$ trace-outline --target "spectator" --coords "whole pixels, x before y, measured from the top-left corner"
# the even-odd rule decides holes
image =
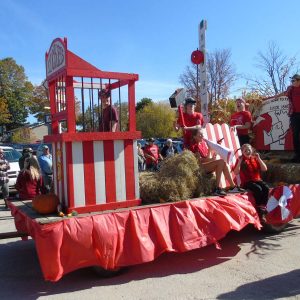
[[[167,139],[166,143],[162,149],[161,152],[162,157],[165,158],[171,157],[175,155],[175,153],[177,153],[178,152],[176,148],[174,147],[172,139]]]
[[[148,144],[146,145],[144,149],[144,153],[146,160],[146,170],[154,171],[158,171],[158,166],[159,160],[163,160],[163,158],[159,152],[159,150],[158,146],[154,144],[154,138],[150,138],[149,140],[148,138]]]
[[[44,187],[46,188],[47,192],[48,193],[49,193],[52,187],[53,177],[52,160],[52,156],[50,153],[49,148],[47,145],[43,145],[43,153],[38,159],[42,174]]]
[[[236,101],[237,112],[231,115],[230,126],[232,126],[233,131],[234,130],[236,129],[240,144],[242,147],[242,145],[250,142],[249,130],[250,130],[252,122],[252,117],[250,112],[245,110],[246,106],[246,101],[242,98],[237,98]]]
[[[107,132],[112,131],[110,132],[115,132],[117,131],[118,119],[118,115],[117,111],[115,107],[111,105],[111,91],[104,89],[99,92],[99,96],[101,100],[102,106],[102,114],[99,126],[100,126],[100,131],[103,132]]]
[[[203,117],[201,113],[195,112],[195,106],[196,102],[192,97],[185,99],[184,110],[184,111],[181,117],[180,115],[175,125],[175,130],[177,131],[181,128],[183,128],[183,131],[184,147],[189,150],[192,143],[192,130],[202,128],[203,124],[204,124]]]
[[[145,169],[145,161],[146,159],[144,155],[144,152],[141,146],[141,143],[137,143],[138,160],[138,168],[139,172],[144,171]]]
[[[0,148],[0,186],[2,193],[3,198],[5,203],[5,207],[7,208],[7,200],[9,196],[9,188],[8,184],[9,180],[8,174],[7,172],[10,168],[9,162],[5,159],[3,149]]]
[[[40,167],[37,158],[34,156],[30,156],[25,159],[24,163],[24,167],[20,173],[19,173],[16,184],[16,188],[19,193],[19,198],[25,200],[33,199],[37,194],[38,196],[41,192],[46,194],[46,190],[43,186],[42,176],[40,171]]]
[[[267,184],[262,180],[261,175],[261,171],[267,171],[267,166],[260,157],[260,156],[250,144],[244,144],[242,147],[242,156],[238,159],[234,168],[235,174],[240,174],[241,182],[243,187],[253,192],[254,197],[257,205],[266,205],[268,200],[269,192],[269,188]]]
[[[207,173],[216,172],[216,183],[217,187],[213,193],[214,195],[225,196],[226,192],[222,189],[220,185],[221,180],[221,176],[223,173],[227,182],[229,182],[230,186],[228,190],[229,193],[235,193],[244,192],[244,190],[240,188],[235,186],[230,172],[229,167],[226,162],[222,159],[216,159],[215,157],[211,157],[211,150],[206,142],[203,138],[203,134],[202,129],[194,129],[192,135],[193,143],[190,150],[194,153],[198,160],[200,165],[205,171]]]
[[[293,75],[291,78],[292,85],[288,87],[287,91],[286,93],[289,99],[290,103],[290,111],[289,109],[290,121],[293,135],[294,157],[291,162],[300,163],[300,75],[298,74]]]
[[[22,155],[19,159],[19,164],[20,170],[23,170],[24,168],[24,163],[25,159],[31,157],[33,155],[33,151],[32,148],[24,148],[22,151]]]

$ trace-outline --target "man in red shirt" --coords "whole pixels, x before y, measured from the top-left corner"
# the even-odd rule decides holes
[[[163,158],[159,152],[159,150],[158,146],[154,144],[154,138],[150,138],[149,140],[148,138],[148,144],[145,146],[144,151],[144,155],[146,159],[146,170],[155,171],[159,170],[158,169],[158,164],[159,160],[163,160]]]
[[[292,162],[300,163],[300,136],[299,138],[300,132],[300,75],[298,74],[293,75],[291,78],[292,85],[288,87],[286,94],[289,99],[290,103],[290,108],[289,113],[290,117],[290,121],[293,134],[293,139],[294,151],[295,155],[293,159],[292,158]]]
[[[180,128],[184,128],[183,129],[184,148],[189,149],[192,143],[192,130],[203,128],[202,127],[204,123],[202,113],[195,112],[195,107],[196,101],[191,97],[186,99],[185,98],[184,110],[185,110],[182,115],[183,119],[183,121],[180,115],[175,125],[175,129],[177,132]]]
[[[251,127],[252,121],[252,117],[250,112],[245,109],[246,105],[246,101],[242,98],[237,98],[236,101],[237,112],[231,115],[230,126],[232,126],[232,128],[237,130],[237,134],[239,139],[240,145],[247,144],[250,142],[249,131]]]

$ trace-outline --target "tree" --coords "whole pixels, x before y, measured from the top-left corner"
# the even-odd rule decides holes
[[[27,107],[33,88],[32,84],[28,81],[23,67],[17,64],[13,58],[6,58],[1,60],[0,61],[0,96],[7,104],[9,112],[11,116],[11,122],[7,126],[8,129],[16,128],[25,123],[28,115]]]
[[[141,110],[146,106],[152,103],[153,103],[152,99],[148,98],[142,98],[141,100],[137,102],[136,107],[136,112],[140,111]]]
[[[138,111],[136,116],[137,124],[137,129],[141,131],[143,138],[158,137],[165,138],[178,136],[178,133],[173,129],[173,125],[176,117],[175,111],[171,109],[169,105],[164,103],[151,103],[147,105],[142,109]]]
[[[46,107],[50,107],[50,103],[48,98],[47,91],[43,85],[42,84],[40,85],[35,85],[33,88],[32,97],[31,95],[30,100],[28,104],[30,112],[34,115],[35,118],[40,122],[44,121],[44,114],[49,113],[49,109]]]
[[[235,70],[230,60],[231,58],[231,51],[228,49],[221,50],[217,50],[210,54],[207,54],[207,65],[206,63],[207,71],[209,102],[211,103],[219,100],[224,98],[228,96],[231,88],[236,79],[236,75]],[[184,73],[180,75],[180,82],[186,89],[189,96],[196,97],[197,91],[197,66],[193,64],[187,67]],[[200,77],[199,75],[198,83],[198,87],[200,87]]]
[[[11,122],[11,114],[9,113],[8,106],[6,100],[2,97],[0,97],[0,125],[2,125],[7,124]]]
[[[266,52],[259,51],[256,60],[256,67],[262,71],[262,76],[260,77],[247,78],[249,83],[250,88],[252,91],[256,91],[261,95],[266,96],[273,96],[282,92],[286,91],[288,84],[289,76],[296,72],[298,64],[295,56],[289,57],[283,53],[283,52],[275,42],[269,42]]]

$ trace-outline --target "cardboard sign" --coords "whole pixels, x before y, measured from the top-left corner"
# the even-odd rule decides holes
[[[254,122],[253,127],[253,131],[255,135],[254,143],[254,147],[259,150],[293,150],[292,135],[290,127],[290,119],[288,115],[289,107],[289,99],[286,97],[280,97],[278,98],[272,98],[264,101],[257,118]]]

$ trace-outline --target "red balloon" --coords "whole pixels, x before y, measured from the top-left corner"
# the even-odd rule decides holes
[[[204,54],[203,52],[199,50],[194,50],[196,51],[193,51],[191,55],[191,59],[192,63],[197,64],[197,65],[204,62]]]

